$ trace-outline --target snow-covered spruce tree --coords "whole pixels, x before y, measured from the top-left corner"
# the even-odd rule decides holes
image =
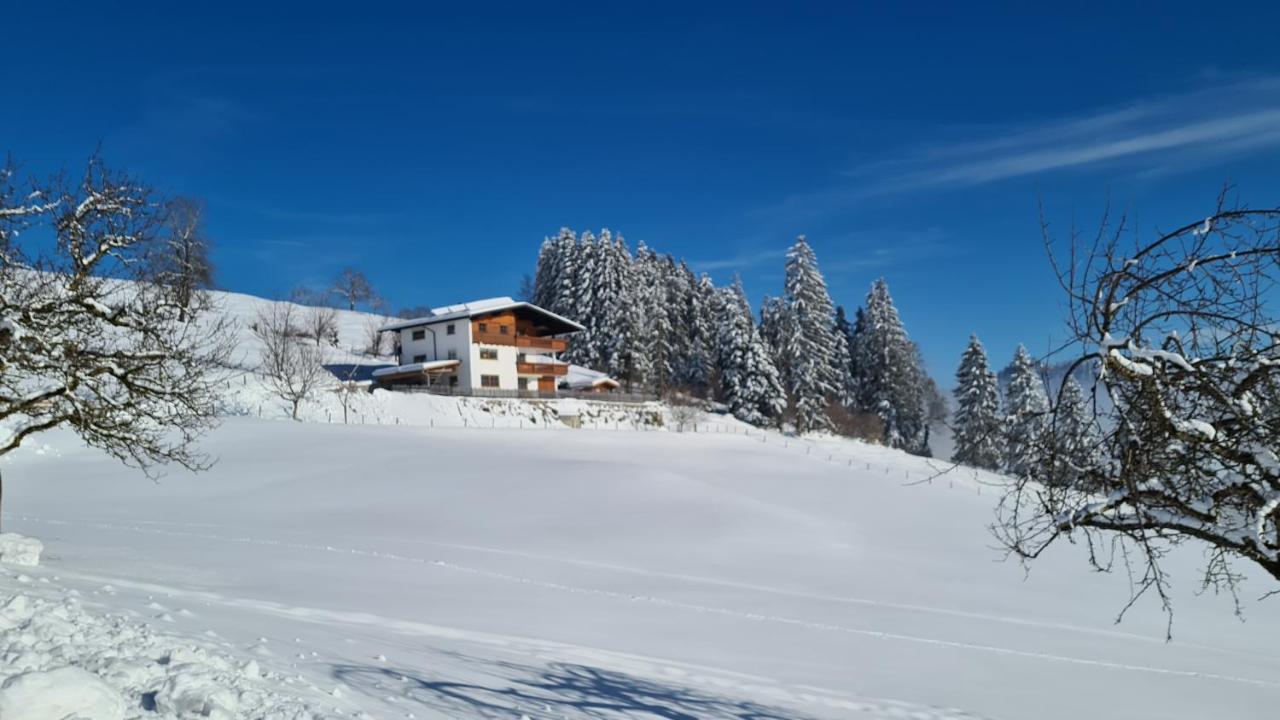
[[[210,319],[210,297],[197,290],[183,303],[171,286],[142,281],[155,275],[147,265],[147,251],[165,231],[163,203],[135,179],[108,170],[99,158],[92,158],[81,180],[72,186],[59,181],[19,193],[13,169],[0,169],[0,456],[19,448],[32,434],[67,426],[87,444],[149,474],[168,462],[199,471],[211,462],[195,445],[202,434],[215,425],[220,384],[232,349],[226,320]],[[56,241],[50,254],[42,256],[19,241],[19,232],[48,229]]]
[[[834,370],[836,383],[835,400],[847,409],[855,408],[857,396],[851,344],[852,327],[848,321],[843,306],[837,306],[833,327],[833,353],[835,360]]]
[[[793,399],[796,431],[800,433],[831,429],[831,424],[827,416],[828,397],[837,394],[835,341],[832,330],[834,309],[814,254],[804,237],[800,236],[787,254],[785,277],[785,294],[786,312],[783,343],[788,369],[789,391]]]
[[[1041,461],[1046,464],[1041,471],[1045,482],[1057,485],[1078,485],[1087,484],[1087,474],[1101,462],[1100,447],[1101,435],[1089,406],[1084,390],[1074,376],[1069,375],[1063,382],[1054,404],[1047,430],[1051,451]]]
[[[1004,419],[1005,453],[1002,464],[1005,471],[1015,477],[1030,477],[1034,475],[1043,453],[1049,419],[1049,404],[1043,381],[1036,364],[1024,346],[1019,345],[1011,364],[1008,384],[1005,393]]]
[[[632,257],[621,235],[615,237],[606,229],[601,232],[598,243],[599,256],[603,261],[600,266],[600,282],[596,285],[595,294],[601,316],[600,337],[597,345],[603,354],[601,368],[621,381],[628,390],[645,387],[649,379],[651,365],[646,350],[646,322]]]
[[[670,326],[670,355],[668,359],[668,385],[682,388],[688,394],[693,394],[696,390],[687,378],[693,333],[689,308],[691,300],[691,288],[686,274],[687,270],[682,263],[677,263],[672,256],[668,255],[663,258],[662,275],[667,306],[667,319]]]
[[[579,286],[581,279],[583,255],[582,247],[577,236],[567,228],[562,228],[559,235],[554,241],[554,265],[551,270],[547,290],[547,308],[558,314],[581,322],[582,309],[577,304],[580,291]]]
[[[956,376],[956,408],[953,421],[954,452],[952,461],[983,469],[998,470],[1003,456],[1004,437],[999,404],[999,388],[996,376],[990,369],[985,349],[975,334],[971,336],[969,343],[963,354]]]
[[[772,361],[772,354],[755,326],[752,313],[740,282],[736,279],[732,287],[719,290],[718,358],[719,396],[734,415],[745,422],[760,426],[776,421],[785,408],[785,392],[776,368]]]
[[[860,409],[877,414],[884,423],[886,445],[919,454],[927,454],[927,410],[923,390],[924,369],[919,362],[918,351],[906,333],[885,281],[881,278],[874,282],[866,300],[866,305],[856,318],[852,352],[857,396]]]
[[[560,286],[556,312],[576,321],[583,325],[585,330],[576,334],[563,357],[570,362],[593,368],[601,368],[601,355],[597,348],[597,340],[601,335],[600,326],[603,309],[596,304],[596,291],[600,276],[598,247],[594,234],[589,230],[581,233],[576,240],[568,241],[562,234],[560,257],[563,263],[559,272]]]
[[[558,293],[558,254],[559,246],[554,238],[547,237],[540,246],[533,283],[533,289],[530,301],[537,306],[556,312],[555,305]],[[562,234],[568,229],[561,229]]]
[[[717,357],[718,330],[715,309],[718,304],[715,289],[710,279],[705,275],[695,278],[692,272],[685,268],[689,285],[688,319],[690,331],[690,339],[688,355],[684,363],[683,381],[690,387],[706,396],[712,396],[718,381]]]
[[[648,368],[646,384],[660,395],[664,395],[672,383],[674,357],[676,352],[674,339],[671,300],[668,294],[669,284],[666,276],[668,262],[641,242],[638,246],[631,274],[634,294],[638,301],[638,309],[641,331],[638,343],[640,350],[646,357]]]
[[[759,330],[763,338],[771,351],[775,364],[778,368],[785,387],[790,387],[789,372],[789,361],[786,352],[786,342],[787,312],[786,305],[782,298],[766,296],[762,300],[759,313],[760,317]]]

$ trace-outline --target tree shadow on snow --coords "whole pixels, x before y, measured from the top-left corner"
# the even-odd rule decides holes
[[[486,718],[518,718],[524,715],[537,720],[553,718],[660,718],[668,720],[803,720],[806,716],[748,701],[732,699],[689,688],[575,664],[553,664],[540,669],[500,661],[491,663],[454,655],[472,663],[485,665],[485,669],[466,679],[432,679],[401,669],[369,665],[339,665],[334,667],[333,677],[351,688],[375,697],[386,697],[390,692],[401,699],[452,716]]]
[[[337,379],[343,381],[371,381],[375,370],[391,366],[385,363],[379,364],[367,364],[335,363],[324,365],[325,369],[331,373]]]

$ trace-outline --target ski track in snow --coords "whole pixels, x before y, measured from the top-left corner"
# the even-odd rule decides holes
[[[443,560],[369,550],[240,536],[228,536],[105,523],[88,523],[47,519],[23,515],[13,515],[22,521],[58,526],[87,527],[97,529],[238,543],[379,559],[439,568],[505,582],[567,593],[649,604],[662,607],[819,631],[840,633],[880,639],[964,650],[1057,663],[1062,663],[1116,670],[1235,683],[1270,688],[1280,688],[1280,682],[1253,678],[1037,652],[1004,647],[810,621],[778,615],[751,612],[636,594],[564,584],[484,569]],[[273,611],[300,618],[327,618],[350,623],[352,618],[366,618],[361,624],[371,622],[403,629],[431,627],[436,635],[441,629],[411,621],[383,618],[366,613],[335,612],[310,608],[288,608],[277,603],[252,600],[233,600],[231,604]],[[848,602],[1033,626],[1105,633],[1097,630],[929,607],[905,605],[858,599],[843,599]],[[1121,638],[1150,640],[1139,636],[1114,633]],[[228,602],[217,595],[198,593],[203,597]],[[189,591],[161,588],[174,593],[192,595]],[[697,577],[687,577],[695,581],[708,581]],[[461,635],[472,636],[468,631],[458,631]],[[709,580],[713,583],[737,583]],[[1204,649],[1231,652],[1214,648]]]

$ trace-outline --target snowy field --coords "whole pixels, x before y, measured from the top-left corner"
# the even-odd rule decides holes
[[[1190,596],[1194,575],[1181,566],[1174,642],[1163,642],[1164,619],[1146,603],[1119,627],[1109,623],[1126,596],[1123,578],[1090,574],[1071,547],[1045,559],[1026,580],[1016,564],[1000,562],[985,531],[994,497],[969,475],[909,486],[930,471],[924,461],[843,441],[811,443],[730,434],[348,426],[231,418],[207,443],[222,461],[205,475],[174,474],[154,484],[58,433],[5,463],[5,529],[39,537],[47,547],[39,568],[5,567],[0,596],[65,607],[124,627],[118,646],[149,648],[217,658],[199,666],[205,689],[230,686],[229,717],[300,717],[298,707],[323,716],[549,718],[1079,718],[1268,717],[1280,699],[1280,655],[1272,640],[1280,628],[1272,605],[1250,605],[1246,624],[1233,618],[1226,598]],[[156,685],[153,668],[112,680],[118,687]],[[154,697],[137,699],[125,717],[153,717]]]
[[[56,431],[3,458],[5,530],[39,538],[45,546],[40,566],[0,565],[0,719],[59,720],[77,709],[91,718],[561,718],[1269,718],[1280,701],[1280,621],[1273,604],[1246,599],[1246,623],[1234,618],[1229,598],[1195,595],[1197,550],[1170,561],[1178,590],[1173,643],[1164,642],[1165,618],[1153,602],[1142,602],[1119,627],[1110,623],[1128,596],[1125,578],[1090,573],[1078,548],[1059,546],[1027,576],[990,546],[994,478],[960,470],[925,484],[939,464],[843,439],[797,440],[710,415],[694,434],[664,431],[658,406],[473,400],[381,392],[358,397],[346,426],[335,392],[305,402],[297,424],[254,372],[257,340],[246,329],[262,299],[225,294],[225,312],[241,321],[240,369],[226,380],[226,423],[203,444],[220,462],[205,475],[176,472],[155,483]],[[391,363],[359,352],[368,315],[339,312],[340,342],[327,359],[336,369]],[[585,429],[565,428],[563,414],[578,414]]]

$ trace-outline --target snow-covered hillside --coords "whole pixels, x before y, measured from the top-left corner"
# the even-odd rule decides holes
[[[1153,602],[1141,602],[1121,626],[1111,622],[1128,595],[1124,578],[1090,573],[1078,548],[1059,546],[1027,576],[990,547],[994,478],[958,470],[926,483],[936,465],[894,451],[838,439],[798,440],[718,420],[693,433],[658,431],[656,425],[598,422],[595,430],[569,430],[556,421],[536,426],[517,404],[505,416],[451,399],[381,393],[370,396],[364,424],[338,425],[334,404],[316,403],[293,423],[248,374],[228,386],[228,405],[238,412],[204,442],[219,461],[207,474],[176,472],[154,483],[56,431],[0,462],[6,480],[4,529],[41,538],[46,549],[39,567],[0,566],[0,678],[17,675],[0,694],[0,717],[29,719],[3,698],[46,688],[45,698],[91,685],[82,674],[42,674],[72,665],[103,683],[96,717],[651,718],[1139,718],[1269,717],[1280,700],[1280,652],[1273,647],[1280,620],[1269,603],[1247,605],[1247,624],[1234,619],[1229,598],[1193,595],[1195,549],[1169,561],[1179,588],[1174,642],[1164,642],[1165,618]],[[340,312],[344,347],[358,346],[365,317]],[[228,311],[251,317],[256,299],[228,296]]]
[[[561,415],[574,415],[581,427],[607,429],[656,429],[664,425],[661,408],[657,404],[587,403],[575,400],[527,402],[518,400],[461,398],[378,390],[370,394],[354,394],[348,419],[351,424],[421,425],[429,427],[494,427],[565,429]],[[237,293],[216,293],[223,314],[234,320],[237,348],[234,361],[240,370],[227,378],[225,411],[228,415],[267,418],[286,418],[290,415],[284,401],[273,395],[264,379],[256,374],[262,345],[250,328],[262,308],[271,301]],[[367,355],[369,327],[387,324],[391,320],[365,313],[335,310],[339,340],[336,345],[325,344],[325,363],[333,375],[332,384],[301,404],[299,417],[308,422],[342,423],[343,413],[336,389],[339,380],[368,381],[376,369],[396,365],[394,357]],[[708,421],[717,429],[733,427],[740,431],[746,428],[732,418],[713,418]],[[309,309],[301,306],[298,313],[304,317]]]

